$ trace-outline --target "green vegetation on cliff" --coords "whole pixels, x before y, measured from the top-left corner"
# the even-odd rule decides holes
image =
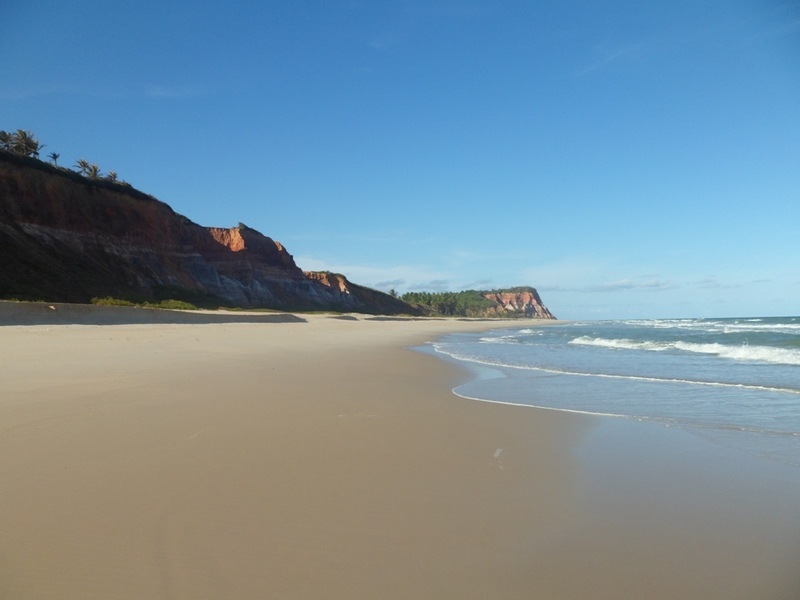
[[[49,165],[39,159],[40,151],[46,146],[39,142],[34,133],[20,128],[14,132],[0,131],[0,150],[18,159],[18,163],[40,168],[46,164],[65,173],[76,174],[94,183],[104,182],[132,189],[128,183],[119,179],[118,175],[114,170],[103,175],[98,165],[81,158],[77,160],[75,165],[76,171],[70,170],[58,165],[58,160],[62,155],[53,151],[47,155],[50,160]]]
[[[447,316],[470,317],[483,317],[492,314],[497,305],[496,303],[483,297],[481,292],[474,290],[467,290],[456,292],[409,292],[402,295],[401,299],[406,303],[423,307],[436,314]]]

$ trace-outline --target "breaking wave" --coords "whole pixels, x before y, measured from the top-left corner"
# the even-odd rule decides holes
[[[662,329],[683,330],[716,334],[737,333],[772,333],[790,335],[800,335],[800,322],[794,319],[777,321],[773,321],[757,318],[756,319],[726,320],[671,319],[665,320],[631,320],[621,321],[626,325],[655,329]]]
[[[569,341],[570,344],[601,347],[606,348],[661,352],[666,351],[678,351],[714,355],[722,358],[740,361],[753,361],[787,365],[800,365],[800,350],[792,348],[785,348],[742,344],[737,346],[717,343],[697,343],[682,341],[665,341],[635,340],[626,338],[618,339],[598,338],[586,336],[582,336]]]

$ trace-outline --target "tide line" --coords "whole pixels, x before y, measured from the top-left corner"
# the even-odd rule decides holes
[[[800,395],[800,389],[781,387],[774,387],[749,384],[744,384],[670,378],[663,378],[633,375],[626,375],[602,373],[589,373],[526,365],[514,365],[505,363],[475,359],[449,353],[439,348],[435,348],[437,352],[447,355],[456,360],[489,366],[521,370],[536,371],[561,375],[629,380],[656,383],[666,383],[730,388],[793,394]]]

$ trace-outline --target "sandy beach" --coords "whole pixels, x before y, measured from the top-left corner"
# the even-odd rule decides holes
[[[499,326],[493,321],[376,319],[363,316],[296,315],[180,316],[153,319],[127,311],[85,309],[72,325],[61,307],[38,306],[26,311],[0,306],[0,552],[0,599],[158,599],[593,598],[787,599],[800,597],[798,501],[781,471],[759,473],[744,461],[732,460],[660,430],[655,434],[631,424],[609,426],[589,416],[464,400],[450,390],[470,375],[451,363],[408,349],[452,331],[480,331]]]

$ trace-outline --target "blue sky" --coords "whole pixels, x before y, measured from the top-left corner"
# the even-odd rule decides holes
[[[572,319],[605,318],[785,315],[800,313],[800,3],[780,1],[414,1],[102,1],[9,0],[0,4],[0,130],[29,129],[69,167],[83,157],[160,199],[202,226],[236,226],[240,221],[283,243],[303,269],[340,271],[355,282],[385,290],[449,290],[534,285],[557,317]]]

